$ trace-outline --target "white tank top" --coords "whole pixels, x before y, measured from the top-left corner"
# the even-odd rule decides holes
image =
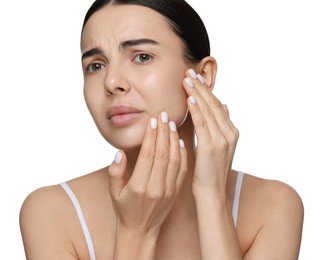
[[[95,252],[93,243],[92,238],[90,233],[79,202],[75,195],[67,183],[63,182],[64,183],[60,183],[61,186],[66,192],[70,198],[73,204],[75,209],[82,228],[83,232],[87,245],[90,257],[90,260],[96,260]],[[239,203],[241,190],[243,179],[244,173],[242,172],[238,172],[237,177],[235,188],[233,204],[232,209],[232,214],[234,221],[235,227],[237,223],[237,222]]]

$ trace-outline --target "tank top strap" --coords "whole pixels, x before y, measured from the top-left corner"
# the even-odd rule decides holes
[[[90,257],[90,260],[96,260],[94,247],[93,244],[92,238],[89,231],[82,209],[77,198],[72,190],[66,182],[62,182],[64,183],[60,183],[60,185],[65,191],[67,193],[73,204],[75,209],[82,228],[83,232],[87,245]]]
[[[235,187],[234,197],[232,211],[232,215],[234,220],[235,228],[237,224],[238,213],[239,207],[240,196],[242,185],[244,174],[243,172],[239,172],[238,171],[237,176]]]

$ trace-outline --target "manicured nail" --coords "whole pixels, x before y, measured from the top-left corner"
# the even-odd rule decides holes
[[[191,88],[195,87],[194,86],[194,85],[191,78],[185,78],[185,81],[187,85]]]
[[[161,112],[161,119],[163,123],[168,123],[168,114],[165,112]]]
[[[171,121],[169,123],[169,127],[172,132],[176,132],[177,130],[175,122]]]
[[[199,74],[197,74],[197,78],[199,79],[202,84],[206,83],[205,82],[204,78]]]
[[[115,156],[114,161],[116,164],[120,164],[122,160],[122,153],[119,151],[118,151]]]
[[[183,149],[185,148],[185,144],[183,140],[181,138],[179,141],[180,148]]]
[[[151,118],[150,121],[150,126],[152,129],[156,129],[157,127],[157,119],[155,118]]]
[[[195,97],[193,96],[189,96],[188,98],[191,103],[195,105],[197,103]]]
[[[197,74],[196,73],[193,69],[189,69],[188,71],[190,76],[195,79],[197,78]]]

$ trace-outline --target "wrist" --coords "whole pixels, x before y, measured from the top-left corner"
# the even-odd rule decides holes
[[[149,260],[154,259],[156,247],[157,240],[159,232],[154,230],[145,231],[141,230],[134,229],[136,230],[129,229],[123,226],[118,225],[116,232],[115,255],[114,259],[118,259]]]
[[[197,207],[208,207],[212,209],[221,209],[228,208],[230,204],[229,201],[227,193],[225,190],[214,189],[194,187],[193,190],[193,194],[195,201]]]
[[[227,192],[226,187],[221,187],[223,188],[218,187],[218,185],[206,186],[196,185],[198,184],[193,183],[192,192],[193,190],[193,195],[195,199],[211,199],[209,198],[215,199],[219,199],[223,201],[225,201],[227,197]]]

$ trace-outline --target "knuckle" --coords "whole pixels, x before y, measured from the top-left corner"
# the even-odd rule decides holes
[[[229,145],[235,145],[237,142],[239,137],[239,133],[238,130],[233,130],[232,133],[231,131],[227,137],[227,141]]]
[[[210,105],[206,106],[203,112],[206,117],[213,117],[214,115],[212,109]]]
[[[226,138],[221,138],[219,139],[218,139],[216,143],[216,147],[221,151],[226,151],[228,149],[229,145],[228,140],[224,139]]]
[[[130,187],[131,191],[135,194],[141,196],[139,195],[144,195],[145,193],[145,187],[141,185],[134,185]]]
[[[159,159],[164,160],[168,160],[169,158],[169,153],[170,155],[168,147],[159,147],[156,152]]]
[[[162,189],[151,189],[148,194],[149,199],[153,201],[159,201],[163,199],[163,197],[164,193],[163,193]]]
[[[115,176],[115,170],[111,167],[109,167],[108,170],[108,175],[112,177]]]
[[[168,188],[166,192],[166,197],[171,198],[172,196],[173,198],[176,193],[175,189],[173,188]]]
[[[205,119],[203,118],[199,118],[197,121],[196,119],[195,126],[199,128],[203,128],[206,127],[207,124]]]
[[[146,148],[142,148],[140,154],[144,159],[153,160],[154,158],[154,150],[152,149]]]
[[[221,106],[221,102],[214,96],[211,96],[211,97],[208,102],[210,106],[219,107]]]
[[[178,167],[179,166],[181,162],[181,158],[178,156],[172,156],[170,159],[170,164],[175,167]]]
[[[237,141],[239,139],[240,133],[238,129],[234,127],[234,132],[236,140]]]

